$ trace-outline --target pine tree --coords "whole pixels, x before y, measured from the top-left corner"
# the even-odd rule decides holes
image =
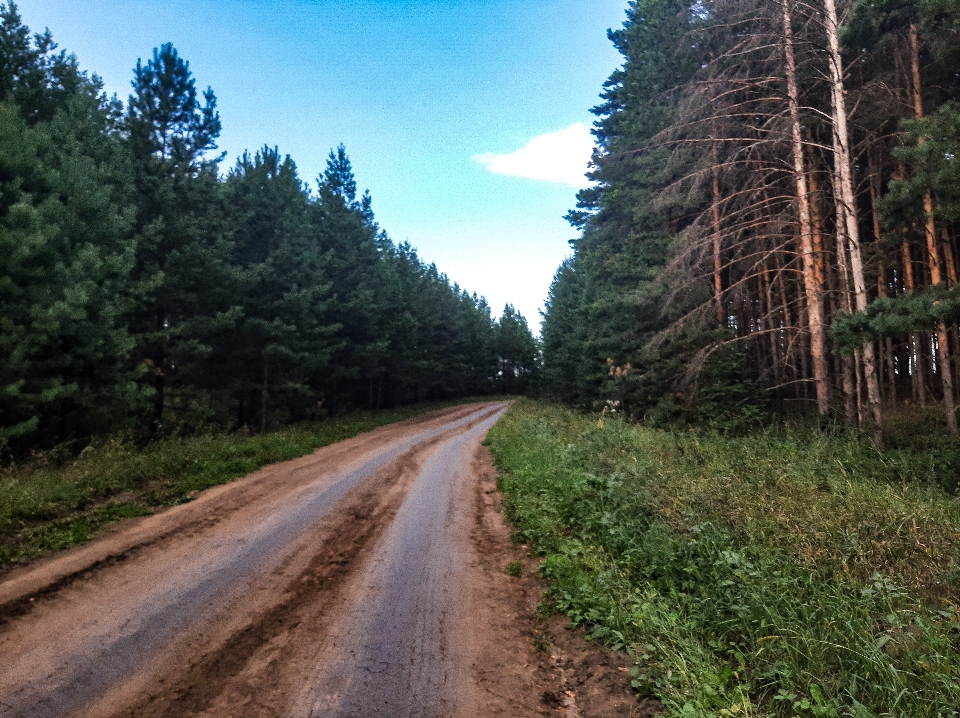
[[[131,344],[121,317],[132,256],[128,248],[130,232],[123,150],[114,131],[115,108],[101,97],[99,84],[76,71],[74,63],[54,54],[48,34],[31,41],[12,4],[2,8],[0,87],[4,97],[0,105],[0,388],[0,443],[10,441],[18,448],[77,440],[121,426],[138,402],[134,373],[126,362]]]
[[[0,448],[16,452],[76,439],[78,447],[91,437],[147,420],[151,434],[168,425],[190,427],[201,421],[265,431],[279,423],[321,416],[326,411],[491,392],[503,367],[518,390],[536,367],[536,344],[522,317],[510,312],[497,324],[483,298],[468,294],[406,244],[395,245],[376,223],[369,192],[360,197],[344,147],[332,151],[315,196],[299,179],[293,160],[268,147],[242,157],[225,179],[217,175],[216,142],[221,127],[212,90],[199,94],[188,65],[169,44],[157,48],[147,62],[138,62],[127,107],[103,97],[100,82],[79,71],[75,58],[57,50],[49,34],[30,35],[13,3],[0,3]]]
[[[942,401],[952,431],[957,387],[952,383],[960,341],[954,322],[952,291],[960,276],[955,192],[953,104],[960,96],[956,71],[960,33],[956,4],[937,0],[859,0],[806,3],[760,0],[708,0],[688,6],[651,0],[630,3],[624,28],[610,35],[626,60],[605,85],[597,126],[596,185],[581,193],[578,208],[568,216],[583,232],[553,285],[543,328],[546,388],[576,402],[597,405],[612,391],[640,413],[713,411],[731,376],[757,377],[777,407],[815,405],[821,415],[837,410],[830,396],[842,396],[842,410],[851,426],[871,425],[879,437],[881,398],[893,404],[904,397],[898,385],[910,383],[914,401]],[[733,360],[744,363],[732,373],[716,368]]]
[[[263,432],[271,424],[271,416],[279,411],[287,419],[304,416],[325,397],[309,385],[310,378],[325,370],[331,354],[340,344],[332,337],[339,327],[327,321],[332,309],[331,289],[326,258],[312,239],[307,212],[309,198],[290,157],[281,157],[276,148],[263,147],[254,157],[244,154],[229,175],[225,186],[236,276],[231,303],[238,309],[237,323],[212,338],[214,350],[208,362],[208,373],[219,378],[215,385],[228,391],[236,405],[236,425],[254,424]]]
[[[579,361],[583,351],[582,347],[587,326],[581,315],[583,310],[574,258],[568,258],[561,265],[555,274],[545,306],[542,330],[543,362],[543,380],[546,392],[554,394],[564,401],[575,405],[584,403],[587,398],[581,392],[578,377]]]
[[[209,157],[221,128],[214,95],[208,87],[201,105],[188,63],[181,59],[171,44],[160,46],[146,64],[138,61],[125,119],[133,161],[137,211],[136,222],[136,262],[133,274],[136,305],[130,323],[137,340],[137,353],[153,378],[154,397],[153,426],[161,426],[170,388],[188,385],[191,362],[210,352],[204,338],[219,323],[231,323],[234,315],[227,313],[229,274],[223,260],[230,252],[219,223],[220,192],[215,159]]]
[[[534,375],[538,368],[538,347],[525,319],[512,305],[507,304],[497,323],[495,333],[495,347],[498,360],[498,373],[501,393],[510,394],[523,393],[530,382],[534,380]]]
[[[378,228],[374,222],[369,195],[356,200],[356,182],[343,145],[335,151],[330,151],[325,172],[318,182],[318,196],[311,205],[311,221],[316,244],[320,252],[328,255],[328,269],[336,304],[331,319],[339,325],[338,337],[343,341],[332,358],[331,370],[315,380],[322,386],[332,408],[368,404],[370,384],[378,379],[387,346],[379,320],[385,314],[378,310],[378,289],[383,269],[378,250]]]

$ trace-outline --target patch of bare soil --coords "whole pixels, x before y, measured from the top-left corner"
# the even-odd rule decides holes
[[[436,654],[434,673],[451,676],[430,715],[460,718],[554,716],[582,718],[656,715],[660,704],[638,701],[630,690],[630,658],[587,641],[561,617],[539,620],[535,610],[545,588],[525,547],[511,544],[491,457],[479,443],[485,426],[504,404],[455,408],[371,432],[203,493],[196,501],[126,525],[114,534],[7,576],[0,584],[0,713],[29,718],[75,715],[100,718],[137,717],[304,718],[295,703],[333,656],[350,664],[353,654],[336,646],[339,626],[371,605],[370,569],[387,560],[393,530],[407,522],[420,527],[435,508],[439,528],[428,531],[432,585],[448,587],[421,595],[446,607],[412,623],[418,655]],[[426,716],[426,706],[411,692],[402,716]],[[362,645],[375,645],[385,636],[364,634]],[[523,567],[519,578],[505,573],[512,561]],[[335,498],[323,499],[338,486],[349,484]],[[382,658],[406,667],[388,653]],[[410,613],[425,610],[414,601]],[[373,587],[387,596],[390,586]],[[355,715],[342,706],[337,715]]]
[[[88,716],[284,716],[290,700],[317,661],[316,648],[330,611],[348,596],[353,579],[404,501],[407,491],[436,445],[469,429],[503,408],[503,403],[459,407],[382,428],[296,460],[270,466],[240,480],[202,493],[197,501],[121,525],[114,534],[11,573],[0,580],[0,712],[27,718],[81,714]]]
[[[307,666],[312,660],[317,637],[323,632],[330,611],[344,600],[350,584],[349,578],[363,556],[389,526],[431,446],[439,442],[440,436],[416,447],[344,498],[330,517],[308,538],[310,545],[324,548],[292,576],[277,601],[266,610],[258,610],[253,621],[232,632],[220,643],[210,634],[192,642],[209,648],[185,661],[174,651],[165,651],[168,666],[161,683],[155,684],[146,695],[139,695],[111,715],[121,718],[158,718],[205,715],[275,718],[285,715],[289,695],[295,692]],[[150,671],[155,674],[157,666],[154,661]]]
[[[237,605],[249,605],[246,623],[235,618],[189,630],[152,662],[143,675],[130,678],[102,702],[89,715],[116,718],[165,718],[171,716],[209,716],[247,718],[277,718],[291,714],[291,700],[310,679],[320,658],[317,653],[334,617],[347,606],[356,604],[357,581],[367,560],[377,553],[383,534],[388,530],[429,456],[452,432],[445,432],[417,444],[346,495],[314,531],[302,536],[288,562],[247,590]],[[453,432],[458,433],[482,421],[490,411],[479,411],[475,418]],[[445,423],[460,416],[444,414]]]
[[[487,448],[481,446],[474,459],[474,471],[478,480],[474,491],[475,521],[472,536],[474,549],[471,609],[479,624],[486,624],[477,637],[472,668],[475,682],[475,715],[502,715],[507,716],[560,715],[570,718],[652,717],[662,712],[662,705],[656,700],[638,701],[630,685],[631,658],[624,654],[586,640],[582,630],[571,632],[569,619],[559,616],[539,620],[535,614],[546,585],[537,572],[539,558],[528,556],[528,547],[510,543],[511,530],[501,511],[502,495],[496,490],[496,472]],[[521,577],[508,576],[506,567],[516,561],[521,565]]]
[[[0,573],[0,623],[30,611],[38,601],[98,572],[134,558],[138,553],[175,537],[180,538],[207,532],[226,518],[260,504],[284,497],[315,475],[330,468],[357,462],[370,450],[403,438],[418,430],[429,429],[462,418],[483,405],[465,405],[436,411],[383,427],[325,447],[301,458],[267,466],[243,478],[205,491],[195,500],[152,516],[118,521],[111,532],[102,534],[87,544]]]

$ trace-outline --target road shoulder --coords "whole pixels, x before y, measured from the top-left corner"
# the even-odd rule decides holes
[[[527,556],[528,547],[511,543],[511,530],[501,510],[502,496],[496,489],[496,471],[487,447],[480,446],[473,460],[476,482],[473,486],[474,525],[471,536],[470,575],[467,585],[475,639],[472,663],[472,703],[462,716],[507,715],[511,716],[560,715],[570,718],[609,718],[621,716],[645,717],[655,715],[655,706],[639,704],[630,689],[630,657],[585,640],[582,631],[570,631],[565,616],[537,619],[536,610],[545,586],[536,569],[540,558]],[[522,569],[519,577],[507,575],[506,566],[518,561]]]

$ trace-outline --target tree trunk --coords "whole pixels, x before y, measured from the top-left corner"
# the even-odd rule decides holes
[[[922,358],[920,354],[920,336],[915,333],[911,333],[908,338],[910,361],[911,382],[913,399],[921,404],[925,403],[925,393],[923,387],[923,377]],[[904,240],[901,245],[901,252],[903,264],[903,288],[905,294],[911,294],[915,288],[915,281],[910,243]]]
[[[793,368],[795,375],[797,370],[796,355],[798,348],[796,339],[799,333],[793,334],[791,330],[793,329],[792,317],[789,306],[786,285],[784,278],[784,269],[779,252],[776,256],[777,273],[776,277],[780,295],[780,308],[783,319],[781,335],[785,343],[784,354],[784,368]],[[798,327],[803,325],[803,311],[801,308]]]
[[[953,244],[950,235],[945,229],[940,229],[941,243],[943,248],[947,277],[949,286],[956,286],[958,281]],[[949,334],[951,338],[951,367],[954,371],[957,367],[957,351],[960,346],[960,336],[957,325],[953,324],[949,329]],[[957,387],[955,384],[954,388],[956,396]]]
[[[881,354],[882,363],[885,362],[889,384],[888,401],[890,405],[895,406],[897,401],[896,375],[894,365],[894,354],[892,340],[890,337],[886,337],[882,346]],[[878,297],[887,297],[886,274],[884,266],[881,264],[878,276]],[[876,227],[874,231],[879,231]]]
[[[261,434],[265,434],[267,429],[267,414],[268,392],[268,361],[265,355],[264,357],[263,377],[261,391]]]
[[[897,404],[897,376],[895,367],[893,342],[891,338],[887,336],[885,343],[887,370],[890,382],[890,392],[889,396],[890,404],[894,406]]]
[[[937,328],[937,351],[938,367],[941,377],[945,411],[948,429],[953,435],[958,433],[952,374],[949,351],[949,342],[946,324],[941,321]],[[936,238],[936,229],[933,211],[932,193],[928,190],[924,195],[925,235],[932,286],[939,286],[942,282],[942,275]],[[911,55],[911,65],[913,80],[914,107],[917,120],[923,117],[923,110],[920,83],[918,35],[916,24],[911,24],[910,29]],[[923,144],[922,136],[918,143]]]
[[[949,235],[945,230],[941,230],[941,240],[943,248],[948,280],[952,286],[958,284],[958,279],[953,244]]]
[[[826,367],[822,296],[816,277],[814,247],[810,216],[810,202],[807,185],[802,143],[792,30],[789,0],[782,0],[784,31],[784,46],[790,115],[794,171],[797,188],[798,210],[800,225],[800,241],[811,344],[811,351],[819,415],[826,415],[829,410],[829,396]]]
[[[154,383],[155,391],[154,404],[153,431],[159,431],[162,427],[163,416],[165,405],[165,376],[166,352],[163,344],[167,320],[164,309],[157,309],[157,331],[161,342],[156,351],[154,358]]]
[[[719,179],[718,156],[716,141],[714,141],[712,147],[712,192],[713,196],[712,215],[712,226],[713,268],[714,297],[717,320],[721,328],[725,328],[727,324],[722,301],[722,276],[721,243],[720,192]]]
[[[842,228],[838,226],[836,233],[836,254],[837,258],[835,275],[837,295],[839,299],[839,309],[848,313],[852,313],[852,303],[850,295],[850,274],[843,232]],[[842,362],[842,386],[844,397],[845,418],[849,426],[859,426],[858,419],[859,414],[857,407],[859,400],[857,396],[854,378],[854,361],[848,356],[844,356]],[[835,191],[836,212],[839,218],[842,213],[842,201]],[[839,183],[835,171],[834,176],[834,185]]]
[[[882,238],[879,210],[879,200],[881,192],[881,180],[879,171],[872,155],[869,159],[870,167],[870,185],[871,209],[874,237],[875,241],[880,242]],[[886,363],[887,374],[889,383],[888,399],[891,406],[895,406],[897,402],[896,375],[894,367],[894,360],[892,340],[887,337],[881,347],[881,363]],[[887,297],[887,280],[885,268],[882,263],[879,268],[877,285],[878,297]]]
[[[824,258],[823,223],[818,200],[819,189],[815,173],[812,166],[814,160],[810,159],[811,170],[809,176],[809,194],[810,220],[813,233],[813,244],[815,277],[818,289],[822,296],[826,283],[826,275],[824,265]]]
[[[837,14],[834,0],[824,0],[826,27],[830,61],[834,157],[837,168],[839,198],[838,233],[845,230],[850,256],[850,266],[857,311],[866,310],[868,300],[860,247],[859,230],[856,213],[856,202],[852,174],[842,60],[839,47]],[[882,418],[873,341],[864,344],[862,348],[864,377],[867,390],[867,402],[873,425],[875,441],[880,442]]]
[[[825,250],[823,220],[820,208],[819,191],[816,172],[814,168],[814,157],[812,151],[809,164],[809,194],[810,220],[813,236],[814,274],[819,295],[823,298],[824,324],[825,329],[827,316],[832,316],[833,311],[828,300],[828,294],[831,281],[830,267],[827,262]],[[825,357],[824,366],[827,389],[829,395],[831,384],[831,370],[838,376],[834,366],[832,369],[830,362]],[[812,142],[812,133],[808,127],[807,132],[808,142]]]
[[[856,407],[857,425],[864,426],[863,403],[863,386],[862,363],[861,351],[858,348],[854,353],[854,359],[853,366],[855,374],[855,385]]]
[[[848,425],[853,426],[857,426],[858,411],[857,406],[856,389],[854,379],[854,360],[848,356],[842,356],[842,386],[844,394],[844,398],[845,418]]]
[[[804,411],[806,411],[806,402],[811,399],[810,392],[810,381],[812,377],[810,357],[811,352],[808,347],[801,344],[799,353],[800,361],[802,399],[804,400]],[[802,342],[805,344],[808,342]]]
[[[776,323],[774,312],[773,287],[773,281],[771,277],[771,272],[765,259],[763,270],[759,273],[764,294],[763,298],[766,304],[766,312],[767,324],[764,328],[768,330],[770,357],[770,368],[774,378],[774,383],[777,387],[776,394],[779,403],[781,391],[780,386],[783,382],[783,376],[781,372],[782,365],[780,356],[782,352],[778,336],[779,332],[775,331]]]

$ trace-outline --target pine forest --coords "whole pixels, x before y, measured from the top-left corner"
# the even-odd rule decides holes
[[[406,243],[393,243],[376,222],[369,193],[360,195],[343,145],[330,152],[326,170],[313,186],[299,177],[292,158],[267,145],[223,169],[216,142],[221,128],[214,91],[200,91],[187,63],[169,43],[134,68],[129,102],[105,96],[98,78],[80,69],[76,57],[58,49],[50,33],[32,35],[12,2],[0,6],[0,446],[9,455],[66,444],[79,450],[90,437],[128,430],[143,438],[212,426],[260,433],[283,423],[425,400],[522,391],[535,369],[537,346],[524,318],[509,305],[498,319],[482,297],[466,293]]]
[[[307,179],[272,142],[228,161],[217,98],[171,43],[144,48],[123,101],[47,33],[32,34],[11,0],[0,3],[0,707],[17,716],[458,715],[708,718],[960,718],[960,0],[445,0],[232,3],[223,11],[278,57],[270,82],[324,29],[362,83],[321,101],[350,118],[379,109],[350,139],[358,174],[381,172],[379,219],[339,137],[321,139],[317,177]],[[459,270],[510,291],[502,313],[449,277],[379,225],[405,222],[389,198],[400,187],[406,213],[421,215],[465,260]],[[545,127],[576,103],[585,114],[599,92],[591,136],[583,121],[556,133]],[[112,4],[111,15],[140,21],[165,3]],[[528,327],[524,291],[545,299],[537,327]],[[612,6],[617,14],[609,66],[599,50]],[[470,156],[474,145],[514,147],[521,136],[524,148]],[[220,95],[228,118],[229,74]],[[266,18],[285,31],[268,38]],[[308,27],[290,42],[289,24]]]
[[[820,415],[821,421],[863,428],[881,442],[885,414],[912,406],[941,404],[947,429],[956,434],[960,303],[958,272],[960,108],[960,5],[950,0],[703,0],[638,0],[630,3],[626,24],[609,35],[625,62],[605,83],[595,125],[594,186],[582,192],[568,220],[582,232],[554,279],[543,324],[544,381],[551,392],[574,404],[618,411],[665,426],[702,421],[725,428],[746,427],[769,416]]]

